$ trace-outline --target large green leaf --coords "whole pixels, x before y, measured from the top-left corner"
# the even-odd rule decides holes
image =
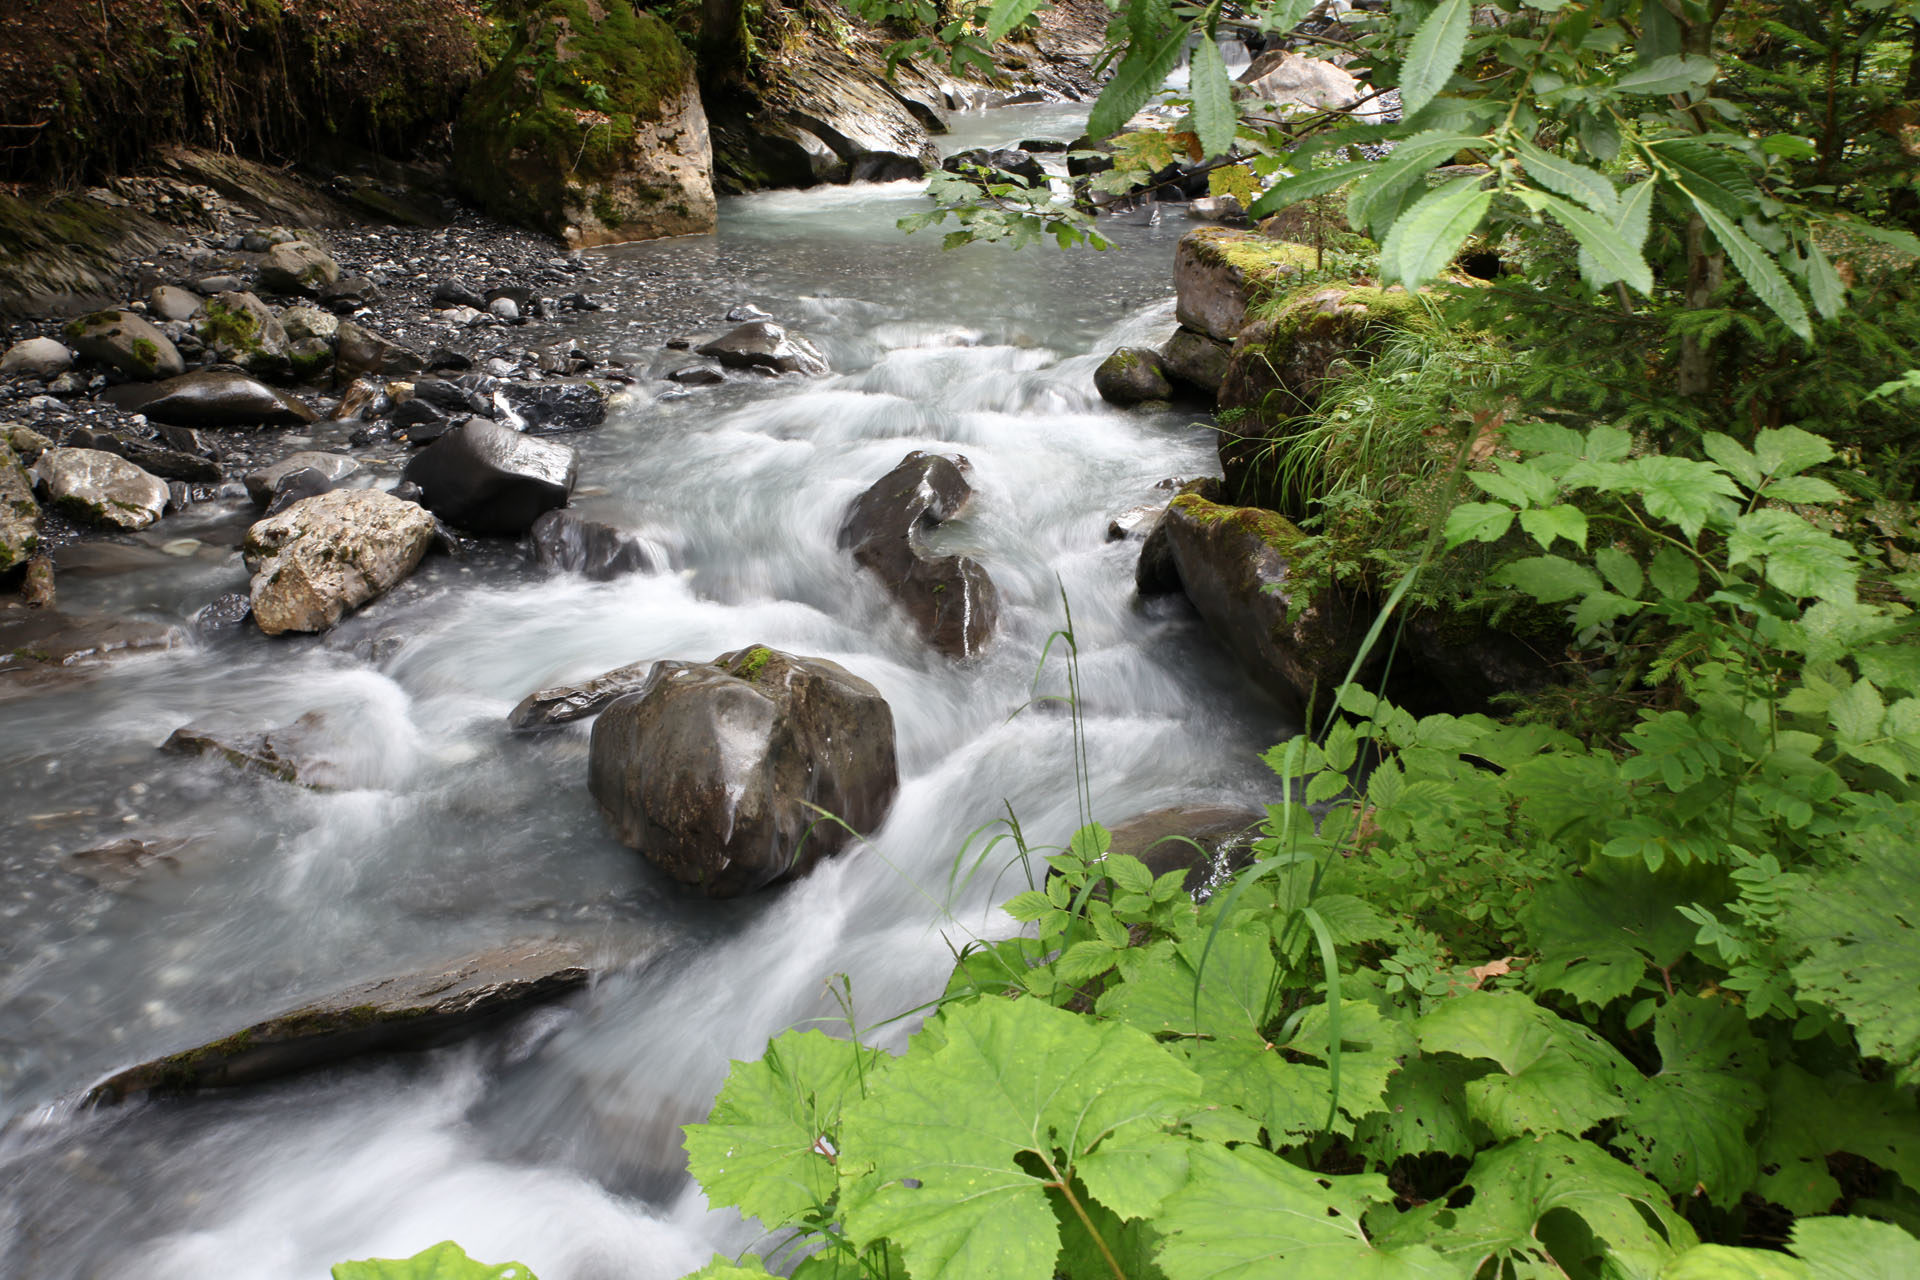
[[[1356,1126],[1354,1142],[1372,1158],[1389,1164],[1405,1156],[1434,1152],[1461,1157],[1472,1154],[1485,1132],[1470,1116],[1466,1092],[1467,1085],[1490,1070],[1484,1061],[1466,1061],[1449,1056],[1414,1055],[1388,1080],[1380,1110],[1361,1119]]]
[[[1470,1202],[1457,1209],[1440,1200],[1407,1214],[1378,1238],[1384,1246],[1420,1239],[1474,1275],[1503,1273],[1482,1268],[1505,1261],[1517,1275],[1653,1277],[1675,1254],[1696,1244],[1696,1237],[1660,1188],[1594,1144],[1558,1134],[1535,1139],[1519,1138],[1479,1154],[1463,1181],[1473,1190]],[[1567,1230],[1567,1217],[1578,1219],[1585,1231]]]
[[[1233,100],[1231,84],[1218,44],[1203,32],[1190,65],[1190,90],[1194,128],[1204,155],[1210,157],[1224,156],[1233,148],[1239,116]]]
[[[734,1063],[706,1123],[687,1126],[685,1140],[690,1169],[714,1205],[732,1205],[773,1229],[829,1204],[837,1186],[833,1144],[844,1104],[860,1095],[864,1074],[877,1074],[886,1058],[851,1041],[833,1038],[819,1031],[794,1031],[770,1041],[761,1059]]]
[[[1466,1084],[1469,1109],[1474,1117],[1502,1139],[1524,1133],[1582,1133],[1601,1121],[1624,1113],[1623,1088],[1639,1076],[1617,1051],[1584,1028],[1556,1016],[1520,993],[1466,991],[1441,1002],[1417,1024],[1420,1045],[1429,1052],[1451,1052],[1468,1059],[1491,1059],[1502,1069]]]
[[[1800,1260],[1770,1250],[1741,1248],[1721,1245],[1703,1244],[1697,1245],[1676,1257],[1659,1272],[1659,1280],[1810,1280],[1810,1272]]]
[[[1187,39],[1189,28],[1182,24],[1156,42],[1137,41],[1131,45],[1114,74],[1102,91],[1089,117],[1087,133],[1098,142],[1120,131],[1132,117],[1163,85],[1176,64]]]
[[[886,1088],[846,1107],[842,1120],[841,1199],[848,1236],[861,1247],[885,1238],[896,1243],[914,1280],[1049,1280],[1061,1245],[1046,1187],[1085,1172],[1100,1194],[1140,1209],[1167,1183],[1165,1149],[1146,1162],[1137,1157],[1147,1131],[1173,1123],[1200,1105],[1200,1080],[1171,1052],[1131,1025],[1091,1020],[1032,1000],[990,999],[947,1006],[888,1073]],[[1128,1158],[1100,1162],[1096,1155],[1109,1139],[1125,1148]]]
[[[1653,283],[1651,271],[1638,245],[1630,242],[1618,225],[1606,216],[1545,193],[1534,193],[1534,199],[1572,233],[1582,252],[1590,258],[1595,266],[1592,283],[1602,285],[1620,280],[1643,295],[1652,291]]]
[[[1742,276],[1760,299],[1799,337],[1810,340],[1812,335],[1810,318],[1803,302],[1784,273],[1765,251],[1742,231],[1736,221],[1701,195],[1681,185],[1694,200],[1695,207]]]
[[[1390,1203],[1394,1194],[1379,1175],[1328,1176],[1301,1169],[1261,1149],[1204,1144],[1195,1148],[1189,1184],[1168,1199],[1155,1224],[1165,1237],[1158,1260],[1170,1280],[1263,1280],[1280,1275],[1295,1280],[1462,1280],[1470,1274],[1417,1244],[1389,1251],[1374,1247],[1360,1223],[1369,1207]]]
[[[1414,290],[1440,273],[1479,224],[1491,202],[1493,192],[1478,174],[1453,180],[1425,194],[1396,219],[1381,248],[1381,274]]]
[[[1726,894],[1723,872],[1713,867],[1668,865],[1655,873],[1636,861],[1601,857],[1583,868],[1579,877],[1560,877],[1541,886],[1520,916],[1540,960],[1528,970],[1528,980],[1536,989],[1561,991],[1589,1004],[1603,1005],[1631,993],[1650,969],[1671,969],[1691,948],[1697,928],[1679,913],[1678,907],[1701,902],[1719,902]],[[1596,795],[1590,788],[1583,795],[1592,804]]]
[[[1920,1241],[1895,1225],[1854,1217],[1819,1217],[1799,1219],[1792,1228],[1790,1249],[1807,1263],[1813,1280],[1907,1280],[1920,1275]]]
[[[1627,465],[1649,513],[1679,526],[1689,539],[1697,537],[1702,528],[1711,523],[1718,526],[1732,521],[1737,509],[1732,500],[1740,495],[1735,483],[1716,467],[1695,460],[1663,455],[1653,455],[1633,459]]]
[[[1616,1145],[1630,1154],[1637,1167],[1679,1196],[1703,1191],[1712,1203],[1730,1208],[1753,1184],[1759,1168],[1747,1132],[1760,1117],[1766,1054],[1749,1030],[1745,1012],[1717,998],[1675,996],[1654,1013],[1654,1039],[1662,1061],[1659,1072],[1629,1087]]]
[[[1906,1090],[1841,1075],[1820,1078],[1788,1063],[1775,1069],[1767,1085],[1767,1115],[1756,1153],[1763,1172],[1756,1189],[1767,1199],[1803,1216],[1828,1212],[1841,1195],[1841,1187],[1828,1168],[1828,1156],[1845,1152],[1896,1172],[1909,1187],[1920,1186],[1920,1110]]]
[[[487,1264],[471,1259],[454,1241],[443,1241],[407,1259],[371,1259],[338,1263],[331,1270],[332,1280],[534,1280],[533,1274],[523,1263]]]
[[[1755,192],[1751,172],[1746,162],[1725,150],[1691,138],[1677,137],[1650,142],[1647,149],[1697,201],[1704,203],[1734,219],[1752,212]],[[1657,1],[1648,8],[1659,8]]]
[[[1363,161],[1326,168],[1310,168],[1277,182],[1249,206],[1248,215],[1254,218],[1262,218],[1294,203],[1334,191],[1361,176],[1371,174],[1375,169],[1373,162]]]
[[[1668,55],[1634,69],[1619,77],[1612,86],[1615,91],[1657,96],[1680,93],[1707,83],[1717,74],[1717,64],[1713,58],[1695,55]]]
[[[1862,856],[1852,867],[1817,878],[1807,891],[1790,900],[1781,922],[1782,931],[1805,955],[1791,970],[1801,1000],[1832,1007],[1854,1028],[1862,1053],[1884,1059],[1900,1083],[1920,1084],[1920,848],[1894,831],[1861,830]]]
[[[996,43],[1048,4],[1051,0],[995,0],[988,17],[984,38],[988,44]]]
[[[1442,90],[1458,66],[1464,53],[1472,10],[1471,0],[1441,0],[1418,28],[1400,72],[1400,86],[1403,110],[1407,117],[1417,113]]]
[[[1490,582],[1515,588],[1544,603],[1554,603],[1600,591],[1602,582],[1593,569],[1560,556],[1542,555],[1509,562],[1488,577]]]

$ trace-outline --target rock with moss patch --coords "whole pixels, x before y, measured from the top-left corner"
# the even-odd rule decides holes
[[[882,823],[899,787],[891,709],[873,686],[826,659],[799,657],[758,646],[723,655],[710,664],[658,662],[642,688],[611,703],[595,722],[591,739],[589,788],[619,838],[682,883],[715,897],[733,897],[800,874]]]
[[[998,615],[998,592],[983,567],[970,557],[931,554],[920,544],[923,533],[957,514],[972,494],[958,460],[914,451],[851,504],[838,535],[839,546],[851,550],[857,563],[875,575],[911,617],[924,640],[952,658],[976,655],[991,637]]]
[[[40,547],[40,509],[33,495],[31,480],[9,445],[0,442],[0,573],[6,573],[27,562]]]
[[[473,417],[414,456],[402,473],[402,480],[419,486],[424,506],[447,522],[471,533],[518,534],[528,531],[541,516],[566,504],[577,478],[578,460],[574,450],[564,445],[525,436],[499,424]]]
[[[463,188],[490,213],[560,238],[577,247],[711,231],[716,223],[710,138],[690,55],[665,21],[622,0],[546,0],[528,5],[510,46],[488,77],[471,91],[454,133],[454,171]]]
[[[1122,347],[1110,354],[1094,372],[1095,389],[1104,401],[1127,407],[1147,401],[1170,399],[1174,390],[1163,369],[1160,354],[1148,348]]]
[[[249,528],[242,549],[252,579],[250,594],[255,622],[268,635],[329,630],[346,614],[389,590],[414,570],[434,538],[435,522],[426,509],[378,490],[334,490],[305,499]]]
[[[299,240],[272,245],[257,272],[258,285],[270,293],[288,296],[320,297],[325,289],[340,278],[340,268],[333,258],[311,244]]]
[[[1206,226],[1183,235],[1175,253],[1176,317],[1183,326],[1222,342],[1232,342],[1246,324],[1250,305],[1312,269],[1316,254],[1311,247],[1272,238],[1258,232]]]
[[[1159,352],[1160,366],[1168,378],[1211,397],[1218,392],[1227,374],[1231,351],[1229,344],[1185,327],[1180,327]]]
[[[505,1019],[583,988],[592,976],[583,952],[570,943],[534,942],[511,944],[420,971],[361,984],[250,1025],[221,1039],[118,1071],[92,1087],[85,1097],[89,1105],[113,1104],[135,1096],[171,1095],[211,1088],[250,1085],[324,1067],[369,1054],[434,1048],[499,1025]]]
[[[34,607],[10,601],[0,601],[0,695],[48,682],[84,678],[99,662],[118,655],[167,649],[180,642],[182,634],[171,626],[110,617],[65,613],[51,607]]]
[[[97,526],[131,531],[144,528],[161,518],[169,500],[168,484],[129,461],[109,452],[83,448],[56,448],[45,451],[35,463],[31,473],[36,489],[43,495],[48,505],[80,521]]]
[[[280,379],[292,374],[290,337],[270,307],[251,292],[225,292],[209,299],[194,323],[195,334],[219,361],[236,365],[257,376]]]
[[[1291,570],[1294,548],[1303,536],[1289,521],[1269,510],[1219,505],[1193,492],[1175,497],[1160,525],[1181,587],[1214,637],[1232,654],[1242,669],[1296,720],[1316,694],[1322,706],[1345,677],[1360,647],[1367,621],[1344,595],[1324,587],[1307,599],[1296,599]]]
[[[110,366],[131,379],[148,380],[177,376],[185,371],[185,362],[171,340],[150,322],[131,312],[110,309],[71,321],[64,332],[67,343],[82,357]]]
[[[224,371],[200,371],[158,383],[110,389],[101,397],[123,409],[144,414],[152,421],[182,427],[252,427],[305,425],[318,419],[317,413],[303,402],[243,374]]]

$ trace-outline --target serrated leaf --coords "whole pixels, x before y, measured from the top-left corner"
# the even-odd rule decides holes
[[[1775,1251],[1708,1244],[1697,1245],[1676,1257],[1658,1273],[1658,1280],[1810,1280],[1810,1274],[1803,1262]]]
[[[684,1127],[690,1169],[714,1205],[731,1205],[773,1229],[828,1204],[836,1189],[836,1167],[820,1144],[822,1138],[837,1132],[843,1105],[860,1094],[862,1067],[878,1071],[882,1063],[873,1051],[818,1031],[791,1031],[771,1041],[761,1059],[734,1062],[706,1123]]]
[[[1122,892],[1151,894],[1154,882],[1153,872],[1139,859],[1131,855],[1109,852],[1103,868]]]
[[[1577,1134],[1623,1112],[1622,1083],[1637,1076],[1616,1051],[1584,1029],[1557,1017],[1520,993],[1469,991],[1443,1000],[1417,1023],[1420,1045],[1430,1052],[1452,1052],[1469,1059],[1490,1058],[1502,1069],[1467,1085],[1470,1111],[1498,1137],[1559,1132]]]
[[[1751,173],[1746,163],[1721,149],[1690,138],[1667,138],[1648,143],[1647,148],[1676,175],[1676,181],[1700,202],[1732,218],[1738,218],[1751,212],[1754,190]],[[1661,8],[1657,2],[1649,8]]]
[[[1766,471],[1752,452],[1727,435],[1717,432],[1707,432],[1702,435],[1702,450],[1749,490],[1758,490],[1766,476]]]
[[[990,44],[998,42],[1044,7],[1051,0],[996,0],[989,13],[984,35],[985,41]]]
[[[1766,497],[1776,501],[1805,505],[1841,503],[1846,499],[1840,490],[1829,482],[1813,476],[1788,476],[1769,483],[1766,490]]]
[[[473,1260],[454,1241],[443,1241],[407,1259],[371,1259],[338,1263],[331,1270],[332,1280],[534,1280],[533,1273],[522,1263],[486,1264]]]
[[[1791,1229],[1789,1248],[1806,1263],[1813,1280],[1905,1280],[1920,1275],[1920,1240],[1893,1224],[1855,1217],[1818,1217],[1798,1219]]]
[[[1821,1079],[1790,1063],[1777,1067],[1768,1083],[1767,1122],[1756,1149],[1763,1173],[1757,1187],[1759,1194],[1801,1216],[1828,1212],[1841,1195],[1841,1188],[1829,1170],[1829,1157],[1842,1151],[1896,1171],[1910,1186],[1920,1179],[1920,1116],[1910,1095],[1886,1083],[1870,1084],[1840,1075]]]
[[[1085,940],[1074,944],[1054,961],[1053,966],[1056,976],[1061,982],[1071,986],[1079,986],[1114,966],[1117,948],[1103,940]]]
[[[1484,179],[1477,175],[1455,179],[1425,194],[1395,220],[1381,248],[1381,275],[1399,281],[1412,291],[1439,274],[1481,222],[1491,202],[1493,191],[1484,186]]]
[[[1441,0],[1418,28],[1400,70],[1400,89],[1404,114],[1409,116],[1419,111],[1442,90],[1457,68],[1464,54],[1472,7],[1470,0]]]
[[[1682,184],[1682,189],[1694,198],[1694,206],[1739,272],[1763,303],[1779,317],[1793,333],[1807,341],[1812,338],[1811,323],[1804,304],[1785,275],[1764,250],[1744,233],[1735,221],[1700,195]]]
[[[1119,132],[1133,116],[1164,84],[1175,66],[1187,40],[1189,27],[1182,23],[1157,42],[1134,42],[1098,98],[1088,120],[1087,133],[1097,141],[1105,139]]]
[[[1672,601],[1682,601],[1691,597],[1699,588],[1699,571],[1697,563],[1685,553],[1674,547],[1669,546],[1659,549],[1648,568],[1649,579],[1663,598]]]
[[[1885,715],[1885,702],[1871,681],[1863,679],[1852,683],[1830,702],[1827,709],[1830,722],[1842,743],[1859,743],[1877,735]]]
[[[924,1029],[888,1074],[889,1086],[846,1108],[842,1123],[841,1194],[848,1237],[862,1247],[884,1238],[897,1244],[915,1280],[1050,1280],[1061,1244],[1045,1188],[1051,1176],[1030,1174],[1019,1162],[1022,1154],[1064,1178],[1084,1158],[1128,1126],[1170,1124],[1200,1104],[1199,1079],[1145,1034],[1120,1022],[1099,1023],[1032,1000],[987,1000],[947,1006],[937,1018],[939,1047],[923,1050]],[[1122,1167],[1101,1170],[1122,1199],[1135,1193]],[[1138,1184],[1147,1195],[1162,1171],[1141,1169]]]
[[[1766,1053],[1750,1032],[1744,1011],[1711,997],[1674,996],[1654,1016],[1654,1040],[1660,1056],[1659,1072],[1628,1088],[1617,1146],[1629,1153],[1636,1166],[1677,1195],[1689,1195],[1701,1188],[1712,1203],[1727,1208],[1738,1202],[1759,1174],[1748,1130],[1760,1118]]]
[[[1727,542],[1728,563],[1735,566],[1762,558],[1765,580],[1790,596],[1852,600],[1858,577],[1858,563],[1851,547],[1842,540],[1813,526],[1797,514],[1776,508],[1766,508],[1740,515]]]
[[[1559,556],[1543,555],[1509,562],[1490,575],[1488,580],[1494,584],[1513,587],[1544,603],[1554,603],[1600,591],[1602,587],[1600,579],[1592,569]]]
[[[1190,64],[1190,90],[1194,128],[1204,157],[1224,156],[1232,149],[1238,124],[1238,114],[1234,103],[1227,69],[1217,43],[1203,32]]]
[[[1612,546],[1598,548],[1594,555],[1595,564],[1610,585],[1622,595],[1631,598],[1638,598],[1644,586],[1644,576],[1638,562],[1630,555]]]
[[[1691,541],[1709,524],[1720,526],[1732,520],[1737,509],[1731,499],[1739,496],[1739,490],[1728,476],[1706,463],[1678,457],[1656,455],[1636,458],[1626,464],[1650,514],[1679,526]]]
[[[763,1260],[758,1255],[746,1254],[736,1261],[717,1254],[705,1265],[682,1280],[759,1280],[773,1274],[767,1271]]]
[[[1281,180],[1268,190],[1247,209],[1249,216],[1255,219],[1264,218],[1291,204],[1336,190],[1363,175],[1378,171],[1372,162],[1357,162],[1329,168],[1309,169]]]
[[[1372,1158],[1390,1164],[1404,1156],[1435,1152],[1453,1156],[1469,1156],[1476,1148],[1484,1130],[1473,1121],[1467,1104],[1466,1085],[1488,1072],[1488,1064],[1455,1058],[1416,1055],[1388,1080],[1380,1110],[1361,1119],[1356,1126],[1354,1142]]]
[[[1498,504],[1476,503],[1463,503],[1455,506],[1449,513],[1445,527],[1445,538],[1449,548],[1456,547],[1468,541],[1493,542],[1505,535],[1515,519],[1515,512],[1509,507]]]
[[[1584,549],[1588,532],[1587,516],[1579,508],[1566,504],[1529,509],[1521,512],[1519,518],[1522,527],[1544,549],[1550,550],[1555,538],[1563,538]]]
[[[1330,1176],[1308,1172],[1254,1147],[1196,1146],[1188,1185],[1168,1199],[1156,1224],[1166,1237],[1158,1259],[1169,1280],[1263,1280],[1280,1274],[1298,1280],[1459,1280],[1459,1272],[1419,1245],[1388,1251],[1374,1248],[1361,1224],[1367,1209],[1394,1199],[1385,1179],[1377,1175]]]
[[[1538,185],[1569,199],[1576,200],[1599,215],[1617,216],[1620,203],[1618,190],[1607,176],[1597,169],[1574,162],[1519,138],[1515,143],[1516,152],[1524,162],[1527,175]]]
[[[1791,476],[1832,459],[1836,455],[1831,445],[1820,437],[1796,427],[1764,428],[1755,436],[1754,455],[1768,475],[1776,477]]]
[[[1583,868],[1579,878],[1558,878],[1543,884],[1521,914],[1528,940],[1540,959],[1528,972],[1528,981],[1535,989],[1561,991],[1587,1004],[1606,1005],[1633,992],[1650,969],[1670,969],[1691,950],[1696,929],[1677,910],[1691,903],[1719,901],[1726,893],[1723,875],[1716,868],[1664,866],[1659,872],[1648,871],[1641,863],[1601,858]],[[1581,790],[1589,803],[1594,800],[1592,789]]]
[[[1531,196],[1572,234],[1583,251],[1591,257],[1600,271],[1593,283],[1597,285],[1619,281],[1644,294],[1651,292],[1653,285],[1651,271],[1639,247],[1631,242],[1619,227],[1602,216],[1551,194],[1536,192]]]
[[[1611,87],[1617,92],[1662,96],[1683,92],[1710,82],[1719,71],[1714,58],[1697,55],[1666,55],[1636,68],[1619,77]]]
[[[1847,287],[1830,260],[1818,245],[1809,241],[1807,245],[1807,279],[1810,293],[1817,309],[1824,318],[1833,319],[1845,311]]]
[[[1047,894],[1036,890],[1028,890],[1017,895],[1002,905],[1002,910],[1017,921],[1028,923],[1038,920],[1056,908]]]

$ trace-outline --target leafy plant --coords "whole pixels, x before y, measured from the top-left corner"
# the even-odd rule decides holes
[[[520,1263],[490,1265],[473,1260],[453,1241],[443,1241],[407,1259],[372,1259],[335,1264],[331,1272],[333,1280],[536,1280],[532,1272]]]

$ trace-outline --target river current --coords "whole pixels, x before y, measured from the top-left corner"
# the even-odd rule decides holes
[[[0,706],[0,1147],[0,1278],[317,1280],[343,1258],[406,1255],[447,1237],[489,1261],[522,1260],[545,1280],[668,1280],[756,1239],[735,1214],[711,1211],[685,1176],[677,1126],[702,1117],[727,1068],[788,1026],[843,1017],[829,984],[844,974],[858,1022],[875,1023],[937,994],[958,945],[1013,928],[994,905],[1026,885],[1000,845],[972,878],[952,874],[970,834],[1013,812],[1032,843],[1062,843],[1078,821],[1072,722],[1056,703],[1022,706],[1065,687],[1061,648],[1041,671],[1042,648],[1073,612],[1091,799],[1104,821],[1183,801],[1265,802],[1276,790],[1256,755],[1290,730],[1232,669],[1179,600],[1142,603],[1132,589],[1138,543],[1106,540],[1110,517],[1155,498],[1162,479],[1217,473],[1213,432],[1198,412],[1116,412],[1093,393],[1092,370],[1115,345],[1157,343],[1172,331],[1171,260],[1184,218],[1112,224],[1110,253],[977,246],[945,254],[936,233],[902,236],[893,221],[925,206],[919,183],[760,194],[724,202],[718,235],[604,250],[593,257],[596,292],[654,272],[690,281],[714,316],[750,302],[811,337],[835,369],[824,379],[744,379],[675,399],[651,382],[577,446],[585,514],[646,530],[669,568],[601,584],[542,573],[508,550],[428,561],[404,586],[320,640],[270,641],[252,631],[116,663],[92,680]],[[732,903],[693,900],[610,836],[586,792],[586,727],[534,740],[510,738],[505,714],[528,691],[649,658],[705,659],[753,643],[832,659],[880,687],[896,718],[903,787],[882,830],[798,883]],[[232,1093],[84,1111],[73,1100],[108,1070],[206,1041],[340,987],[526,938],[581,942],[602,974],[586,994],[466,1044]],[[1000,588],[1003,615],[987,654],[967,664],[941,658],[834,542],[841,515],[854,497],[914,448],[966,456],[976,497],[937,542],[979,558]],[[245,586],[235,547],[248,509],[210,503],[62,573],[62,607],[183,623],[210,597]],[[156,750],[188,721],[257,733],[315,711],[338,790],[311,792]],[[1078,133],[1085,107],[1015,109],[964,118],[948,148]],[[121,877],[77,868],[69,854],[125,837],[179,842],[165,860]],[[643,319],[614,309],[579,320],[585,345],[615,352]]]

